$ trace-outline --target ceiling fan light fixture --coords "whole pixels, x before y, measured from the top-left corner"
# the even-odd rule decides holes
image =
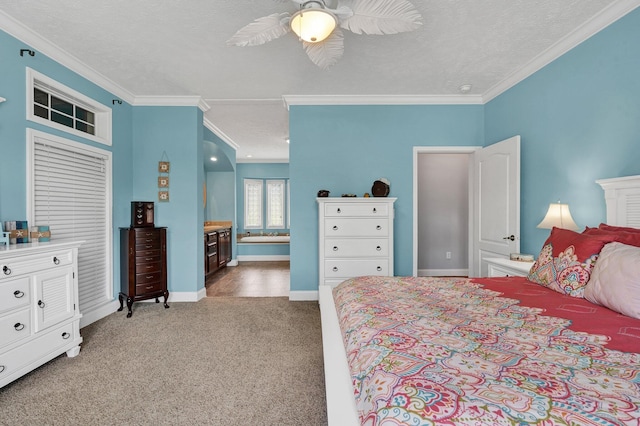
[[[330,12],[321,8],[310,8],[300,10],[291,17],[290,26],[293,32],[297,34],[300,39],[310,43],[316,43],[324,40],[331,35],[337,25],[337,18]]]

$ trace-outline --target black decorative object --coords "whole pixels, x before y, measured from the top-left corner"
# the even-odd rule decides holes
[[[154,203],[147,201],[132,201],[131,204],[131,228],[142,227],[154,227]]]
[[[24,56],[24,53],[28,53],[30,57],[31,56],[35,56],[35,51],[28,49],[20,49],[20,56]]]
[[[387,197],[389,193],[390,189],[390,182],[385,178],[381,178],[375,181],[374,181],[371,192],[374,197]]]
[[[317,194],[317,197],[328,197],[330,192],[331,191],[325,190],[319,190]]]

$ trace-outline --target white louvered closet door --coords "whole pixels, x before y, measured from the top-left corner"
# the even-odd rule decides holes
[[[111,240],[110,236],[111,220],[111,154],[106,151],[43,133],[33,131],[30,139],[31,147],[29,159],[31,164],[30,221],[29,226],[40,225],[49,225],[52,240],[69,239],[84,241],[78,251],[78,275],[80,312],[85,315],[113,300],[111,273]]]

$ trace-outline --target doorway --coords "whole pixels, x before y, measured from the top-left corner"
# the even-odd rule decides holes
[[[414,276],[469,276],[469,243],[470,239],[469,224],[471,188],[469,172],[473,153],[477,148],[473,147],[415,147],[414,152]]]

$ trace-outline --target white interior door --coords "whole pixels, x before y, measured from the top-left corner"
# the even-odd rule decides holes
[[[473,172],[473,205],[471,218],[472,250],[470,257],[470,276],[488,276],[488,269],[485,259],[493,257],[509,258],[510,253],[519,252],[520,248],[520,136],[513,137],[478,150],[474,153]]]

